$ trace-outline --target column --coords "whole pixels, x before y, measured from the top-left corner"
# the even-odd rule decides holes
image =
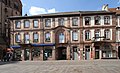
[[[103,58],[102,57],[102,50],[100,48],[99,53],[99,59]]]
[[[24,55],[24,49],[20,50],[22,51],[21,56],[21,60],[24,61],[25,60]]]
[[[55,60],[55,45],[52,50],[52,60]]]
[[[43,48],[41,48],[40,51],[41,51],[40,54],[40,60],[43,61],[44,51],[43,53]]]
[[[95,50],[94,43],[92,43],[92,58],[95,59]]]
[[[70,60],[70,46],[67,46],[67,60]]]
[[[30,50],[29,53],[29,59],[31,62],[32,58],[32,48],[28,49]]]

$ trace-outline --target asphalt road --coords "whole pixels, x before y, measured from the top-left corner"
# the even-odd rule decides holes
[[[23,61],[19,62],[0,62],[0,73],[120,73],[120,60],[99,60],[83,61],[84,60],[80,61],[68,61],[65,60],[61,61],[27,61],[21,62]]]

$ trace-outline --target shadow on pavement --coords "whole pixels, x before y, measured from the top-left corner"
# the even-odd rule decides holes
[[[17,63],[20,61],[10,61],[6,62],[0,61],[0,65],[10,64]]]

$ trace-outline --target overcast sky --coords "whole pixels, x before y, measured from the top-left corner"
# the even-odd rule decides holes
[[[101,10],[103,4],[109,4],[109,7],[113,7],[112,8],[120,6],[120,0],[21,0],[23,5],[23,16],[26,12],[29,16],[30,15],[45,14],[48,13],[61,12],[74,11],[87,10],[85,11],[90,10]]]

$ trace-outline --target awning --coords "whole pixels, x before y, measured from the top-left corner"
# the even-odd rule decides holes
[[[38,47],[47,46],[55,46],[55,44],[30,44],[34,47]]]
[[[22,48],[18,45],[13,45],[15,46],[9,46],[14,49]]]

